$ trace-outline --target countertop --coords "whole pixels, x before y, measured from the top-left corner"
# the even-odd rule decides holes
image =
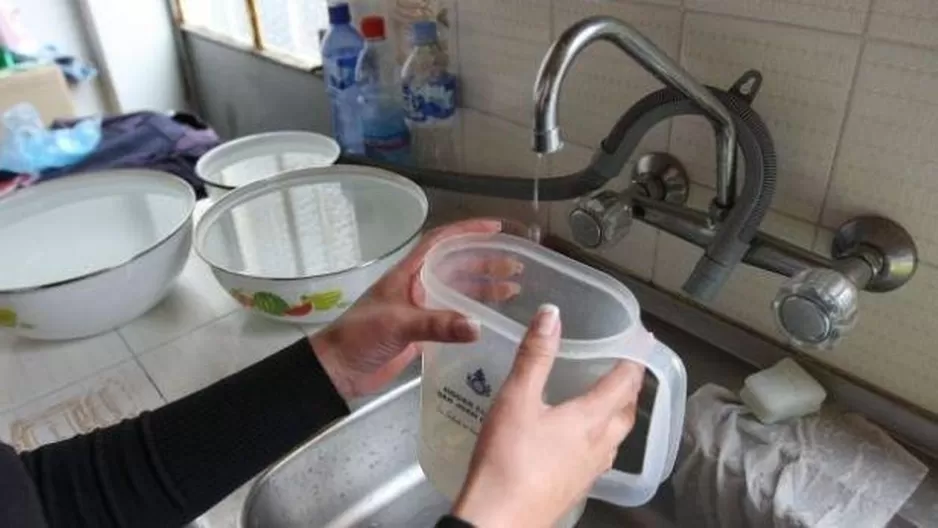
[[[23,450],[105,426],[182,397],[257,362],[316,329],[312,327],[299,327],[263,320],[242,310],[215,281],[207,265],[193,253],[168,298],[148,313],[118,330],[87,339],[65,342],[35,342],[0,333],[0,439]],[[651,330],[682,356],[688,368],[690,393],[705,383],[716,383],[736,391],[752,369],[747,365],[681,331],[651,318],[646,321]],[[892,525],[897,526],[938,526],[938,482],[933,471]],[[235,528],[247,485],[195,523],[206,528]],[[417,376],[416,366],[403,377]],[[204,211],[206,204],[199,204],[198,212]]]

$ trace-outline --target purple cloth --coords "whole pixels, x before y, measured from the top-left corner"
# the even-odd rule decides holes
[[[65,168],[49,170],[41,174],[41,180],[51,179],[78,173],[114,169],[142,168],[172,173],[186,180],[196,191],[200,198],[205,196],[204,185],[195,172],[195,166],[199,158],[221,142],[216,133],[203,125],[194,117],[181,114],[176,117],[148,111],[105,118],[102,125],[102,139],[98,148],[79,163]],[[71,121],[55,122],[54,127],[71,126]]]

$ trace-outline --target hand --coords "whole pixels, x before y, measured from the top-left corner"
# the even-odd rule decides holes
[[[480,528],[489,528],[506,526],[551,527],[583,500],[597,478],[612,467],[619,445],[631,431],[635,420],[638,395],[643,381],[644,367],[624,360],[583,396],[554,407],[545,404],[542,395],[559,346],[561,331],[559,312],[556,306],[546,305],[540,309],[519,349],[511,372],[486,418],[477,443],[466,482],[453,510],[454,515]]]
[[[320,362],[341,395],[348,399],[373,393],[395,379],[420,353],[419,342],[473,342],[479,338],[479,324],[454,311],[428,310],[421,307],[426,297],[418,276],[427,254],[434,245],[446,238],[466,234],[493,234],[500,231],[502,222],[491,220],[469,220],[436,229],[425,236],[414,250],[375,284],[345,313],[327,328],[310,338],[312,346]],[[473,264],[480,275],[493,280],[480,281],[467,278],[462,292],[473,296],[499,300],[511,298],[521,290],[517,283],[505,280],[521,271],[520,263],[503,258]]]

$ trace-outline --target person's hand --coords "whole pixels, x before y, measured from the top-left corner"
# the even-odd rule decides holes
[[[427,234],[413,251],[376,283],[343,315],[325,329],[310,338],[312,346],[322,366],[341,395],[348,399],[373,393],[397,377],[420,353],[419,342],[473,342],[479,338],[479,324],[454,311],[422,309],[425,294],[418,276],[426,255],[435,244],[449,237],[467,234],[493,234],[501,231],[501,222],[494,220],[469,220],[442,227]],[[516,296],[521,286],[509,279],[521,271],[520,262],[503,259],[491,259],[476,265],[479,277],[493,279],[488,281],[467,280],[463,293],[492,300],[504,300]]]
[[[486,418],[474,452],[467,480],[453,510],[454,515],[480,528],[519,526],[550,528],[583,499],[597,478],[612,467],[619,445],[634,427],[638,395],[643,381],[644,367],[624,360],[584,395],[554,407],[544,404],[543,392],[559,346],[561,331],[559,312],[555,306],[546,305],[538,311],[519,350],[511,372]]]

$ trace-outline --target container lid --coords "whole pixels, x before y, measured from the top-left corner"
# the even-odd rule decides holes
[[[303,131],[282,131],[253,135],[227,142],[213,149],[201,157],[196,167],[196,173],[206,185],[227,191],[280,173],[301,168],[330,166],[340,157],[340,146],[331,138],[321,134]]]
[[[418,236],[427,217],[428,202],[421,188],[409,180],[390,172],[367,167],[338,165],[333,167],[300,169],[247,185],[225,195],[205,213],[196,230],[195,247],[200,256],[215,268],[246,277],[279,280],[290,280],[328,275],[364,266],[393,254]]]
[[[438,34],[436,22],[429,20],[420,21],[414,22],[412,28],[413,44],[417,46],[432,44],[438,42]]]
[[[0,244],[4,255],[3,270],[0,274],[0,294],[49,287],[89,277],[126,264],[142,256],[168,239],[188,223],[195,206],[195,194],[189,185],[174,175],[148,170],[120,170],[75,175],[20,190],[0,201]]]
[[[362,18],[361,23],[361,28],[363,36],[367,39],[384,39],[386,36],[386,30],[384,17],[373,15]]]
[[[476,318],[484,325],[519,343],[530,321],[543,303],[552,303],[560,308],[563,326],[560,357],[575,359],[613,357],[622,357],[623,344],[646,333],[640,319],[639,305],[633,294],[622,284],[609,276],[523,238],[499,233],[493,236],[467,235],[446,240],[433,248],[427,257],[421,277],[428,296],[435,298],[451,308]],[[481,294],[504,289],[499,286],[510,283],[520,285],[520,293],[507,301],[487,300]],[[482,273],[487,270],[518,269],[519,263],[524,271],[512,276]]]

